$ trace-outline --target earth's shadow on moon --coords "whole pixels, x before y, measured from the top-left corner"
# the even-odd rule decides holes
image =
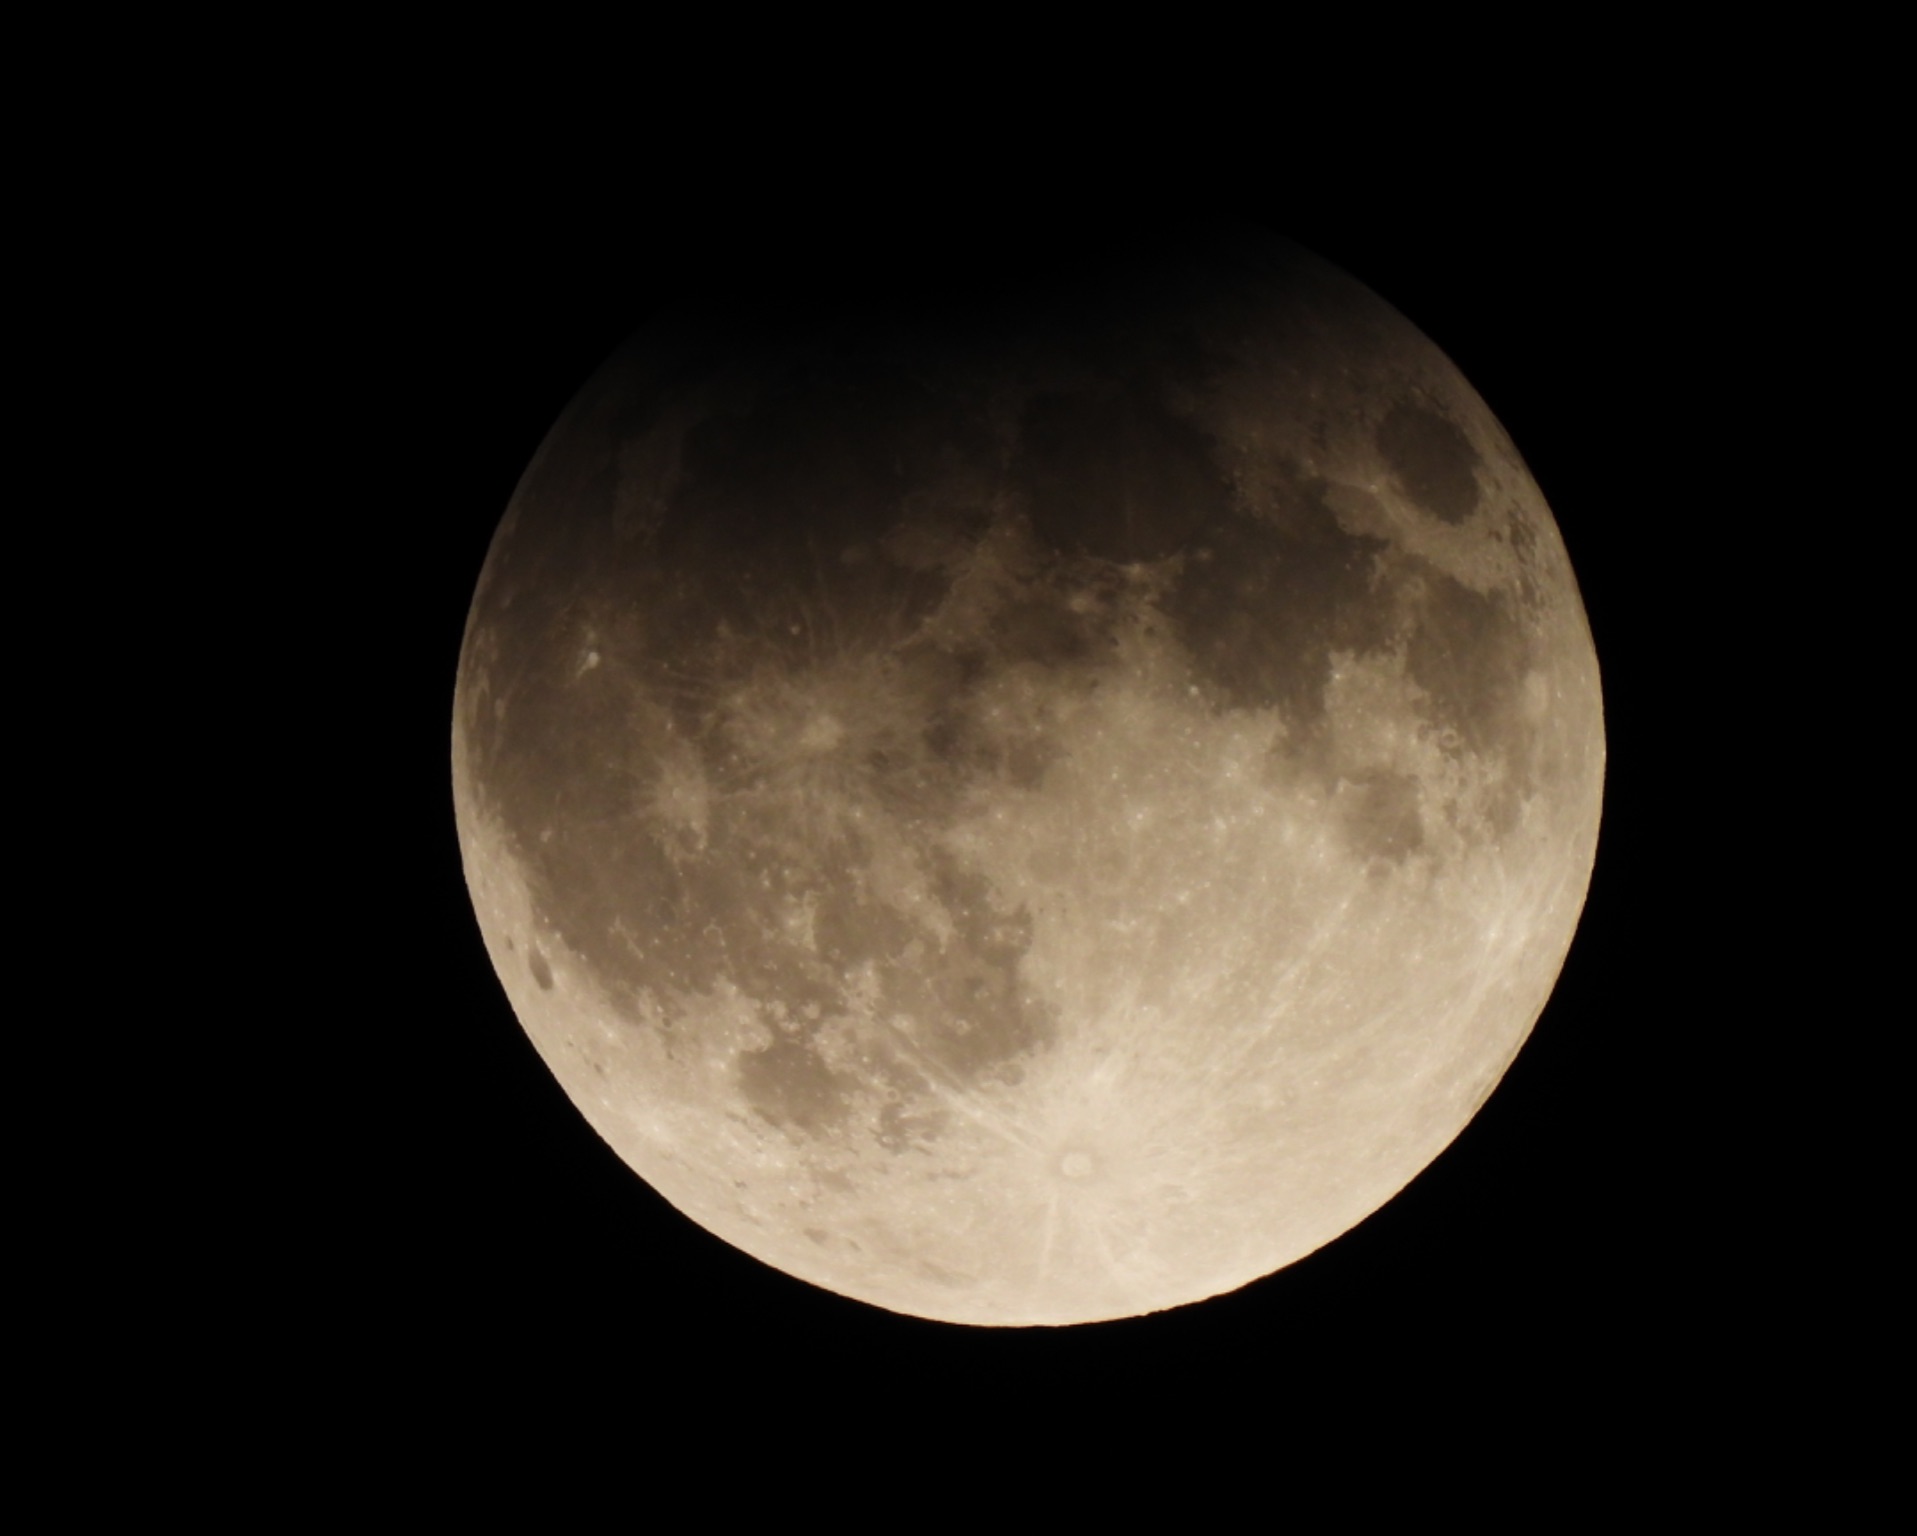
[[[1162,522],[1162,508],[1180,503],[1175,483],[1140,503],[1147,521],[1121,520],[1113,547],[1104,547],[1103,525],[1072,518],[1049,528],[1045,518],[1056,518],[1076,487],[1098,486],[1098,475],[1112,472],[1098,450],[1107,445],[1117,447],[1121,461],[1128,446],[1144,444],[1139,471],[1119,474],[1101,500],[1106,501],[1155,472],[1156,466],[1180,463],[1176,433],[1153,448],[1154,415],[1127,415],[1123,397],[1096,403],[1091,418],[1075,405],[1063,416],[1053,399],[1072,400],[1041,392],[1027,410],[1020,440],[1039,447],[1050,463],[1065,466],[1066,480],[1050,486],[1045,476],[1055,473],[1038,465],[1026,474],[1032,511],[1026,525],[1037,528],[1043,543],[1064,558],[1103,562],[1103,568],[1134,568],[1186,555],[1230,535],[1223,530],[1202,546],[1193,540],[1193,527],[1172,528]],[[1480,495],[1481,476],[1459,468],[1474,461],[1460,454],[1460,429],[1455,422],[1422,406],[1415,391],[1384,410],[1372,431],[1377,450],[1401,490],[1424,511],[1435,528],[1458,525],[1473,515]],[[1330,782],[1351,786],[1355,797],[1348,833],[1365,856],[1404,857],[1417,850],[1424,836],[1424,823],[1406,811],[1403,772],[1388,768],[1365,768],[1355,759]],[[1323,713],[1324,698],[1285,694],[1286,674],[1261,682],[1240,682],[1229,663],[1244,645],[1221,641],[1216,653],[1226,666],[1208,681],[1200,675],[1199,683],[1216,691],[1224,707],[1262,705],[1282,709],[1287,723],[1301,740],[1311,717],[1307,705]],[[564,948],[544,945],[528,933],[523,955],[501,965],[502,973],[528,978],[529,993],[535,996],[553,993],[554,959]],[[766,1078],[771,1096],[758,1106],[776,1123],[781,1113],[803,1133],[810,1100],[778,1097],[784,1086],[805,1081],[805,1073],[771,1071]],[[803,740],[807,731],[815,731],[824,747],[836,747],[844,734],[843,709],[821,715],[817,710],[794,728]],[[1219,598],[1236,594],[1194,594],[1191,600],[1192,623],[1202,623],[1233,614],[1233,604]],[[1361,653],[1367,638],[1376,645],[1382,636],[1325,632],[1323,655]],[[760,726],[742,704],[731,717],[747,723],[732,728],[729,740],[753,742],[753,733],[779,729],[776,715]],[[966,304],[974,303],[981,293],[994,304],[1004,300],[1003,284],[974,279],[966,287]],[[1284,611],[1297,613],[1299,600],[1308,602],[1327,592],[1324,581],[1312,579],[1293,589],[1293,601]],[[1467,589],[1459,585],[1461,635],[1474,637],[1483,631],[1483,618],[1463,620],[1471,611]],[[769,1047],[762,1045],[741,1050],[742,1081],[751,1086],[751,1062],[764,1059]],[[1421,697],[1442,699],[1442,678],[1434,674],[1415,678]],[[1219,565],[1237,576],[1257,568],[1257,557],[1229,556]],[[577,648],[582,669],[592,670],[601,654],[596,637]],[[1202,660],[1206,654],[1202,629],[1184,635],[1186,653]],[[1468,709],[1456,717],[1459,736],[1468,739],[1479,716]],[[1426,646],[1419,654],[1440,657],[1457,654],[1459,641]],[[1045,764],[1022,768],[1010,758],[1002,765],[1011,776],[1043,774]],[[1418,575],[1416,591],[1426,591],[1436,582],[1457,580],[1434,571]],[[773,980],[774,989],[789,993],[798,978]],[[1021,293],[1043,291],[1057,274],[1048,272],[1036,290],[1022,285]],[[580,954],[581,925],[574,924],[572,951]],[[721,454],[718,464],[738,463],[737,450]],[[1495,739],[1495,733],[1464,745],[1484,748]],[[689,824],[702,840],[708,835],[703,821]],[[522,845],[530,847],[536,834],[520,833]],[[1334,601],[1326,610],[1333,618],[1342,611]],[[1088,546],[1078,530],[1089,530],[1094,543]],[[560,798],[574,804],[581,796],[569,792]],[[1057,644],[1040,631],[1037,644]],[[793,792],[811,792],[810,779]],[[843,281],[845,274],[834,268],[833,282]],[[500,943],[511,944],[511,935],[501,933]],[[717,974],[710,963],[704,962],[708,976]],[[1056,304],[1056,297],[1047,292],[1045,303]],[[1060,263],[1056,271],[1068,271],[1070,263]],[[534,730],[552,733],[550,723]]]

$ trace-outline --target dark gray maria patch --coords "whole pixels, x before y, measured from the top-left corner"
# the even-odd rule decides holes
[[[817,1132],[841,1121],[847,1113],[853,1085],[831,1070],[814,1049],[802,1041],[779,1039],[764,1048],[744,1054],[739,1061],[739,1085],[748,1103],[774,1124],[806,1132]]]
[[[1405,774],[1380,771],[1364,774],[1340,783],[1335,799],[1343,829],[1352,848],[1361,858],[1400,863],[1425,845],[1420,790],[1417,780]]]
[[[1375,432],[1380,451],[1406,493],[1430,515],[1447,524],[1461,524],[1477,509],[1481,496],[1476,475],[1478,456],[1460,427],[1421,403],[1402,401],[1392,407]]]
[[[1025,493],[1028,515],[1041,540],[1057,551],[1087,554],[1117,563],[1157,560],[1177,552],[1230,511],[1230,488],[1213,457],[1211,440],[1194,425],[1174,415],[1141,390],[1054,394],[1039,395],[1025,407],[1012,468],[1013,483]]]
[[[1501,765],[1499,788],[1489,808],[1494,825],[1503,830],[1514,821],[1523,798],[1534,792],[1538,733],[1522,713],[1523,688],[1534,661],[1534,641],[1513,593],[1478,593],[1449,577],[1426,568],[1417,620],[1407,648],[1407,672],[1428,697],[1427,707],[1433,726],[1454,732],[1459,748]]]
[[[1373,591],[1374,561],[1385,542],[1344,531],[1324,499],[1324,483],[1299,470],[1285,481],[1271,506],[1218,518],[1188,550],[1182,577],[1165,600],[1167,613],[1198,674],[1230,707],[1278,707],[1291,729],[1309,731],[1321,721],[1332,650],[1367,651],[1389,640],[1395,620],[1389,604]]]

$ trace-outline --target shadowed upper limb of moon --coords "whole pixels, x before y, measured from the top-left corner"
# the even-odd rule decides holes
[[[792,1275],[896,1311],[977,1324],[1060,1324],[1151,1312],[1231,1290],[1310,1253],[1387,1201],[1458,1134],[1516,1054],[1551,991],[1581,909],[1597,838],[1604,742],[1596,657],[1561,537],[1516,450],[1458,371],[1407,320],[1338,271],[1269,236],[1229,232],[1187,242],[982,322],[963,306],[830,311],[748,328],[689,307],[649,325],[593,377],[538,450],[495,537],[470,613],[455,702],[452,775],[466,874],[486,943],[522,1024],[581,1112],[639,1174],[705,1228]]]

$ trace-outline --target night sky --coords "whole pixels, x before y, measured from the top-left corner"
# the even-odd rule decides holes
[[[465,611],[492,532],[524,465],[573,391],[691,263],[711,282],[844,280],[853,229],[881,230],[897,251],[946,251],[895,282],[937,280],[943,260],[972,272],[1044,203],[972,193],[967,213],[810,209],[792,194],[757,205],[692,199],[647,218],[542,207],[539,177],[532,171],[468,198],[401,206],[369,225],[353,278],[367,299],[324,344],[364,360],[336,441],[368,502],[353,509],[366,595],[341,615],[367,681],[334,697],[360,845],[312,850],[371,914],[351,925],[381,950],[378,987],[342,986],[325,1066],[340,1095],[338,1169],[320,1159],[325,1188],[323,1313],[378,1367],[447,1391],[509,1371],[626,1383],[649,1399],[723,1378],[782,1394],[805,1382],[867,1383],[873,1413],[944,1384],[1090,1406],[1123,1394],[1198,1395],[1230,1379],[1303,1388],[1371,1380],[1389,1397],[1421,1382],[1421,1413],[1443,1413],[1452,1383],[1472,1379],[1518,1398],[1630,1370],[1689,1331],[1701,1301],[1691,1259],[1703,1241],[1687,1188],[1694,1150],[1673,1072],[1701,1052],[1695,1032],[1719,1027],[1663,978],[1682,968],[1684,893],[1672,883],[1673,666],[1691,653],[1667,600],[1683,573],[1658,559],[1659,532],[1694,518],[1700,472],[1682,453],[1707,339],[1682,323],[1702,274],[1648,215],[1622,223],[1565,196],[1447,219],[1349,202],[1235,208],[1342,266],[1404,312],[1456,361],[1516,442],[1560,523],[1593,627],[1606,692],[1607,804],[1588,906],[1555,995],[1503,1084],[1452,1147],[1395,1200],[1326,1250],[1237,1294],[1151,1318],[1059,1331],[974,1331],[888,1314],[773,1273],[677,1215],[600,1142],[540,1065],[495,980],[464,892],[449,789],[449,709]],[[300,1322],[308,1278],[288,1281],[287,1327]]]

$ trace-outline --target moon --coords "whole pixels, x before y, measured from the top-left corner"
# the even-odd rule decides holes
[[[1514,445],[1454,365],[1405,318],[1347,274],[1264,231],[1209,226],[1075,252],[1019,278],[934,293],[763,303],[692,296],[647,324],[586,383],[537,450],[496,533],[470,609],[454,697],[451,780],[466,879],[487,949],[521,1024],[582,1115],[641,1177],[702,1227],[791,1276],[896,1312],[973,1325],[1063,1325],[1145,1314],[1232,1291],[1312,1253],[1389,1200],[1457,1136],[1512,1062],[1552,991],[1583,906],[1598,835],[1605,741],[1597,657],[1561,535]]]

